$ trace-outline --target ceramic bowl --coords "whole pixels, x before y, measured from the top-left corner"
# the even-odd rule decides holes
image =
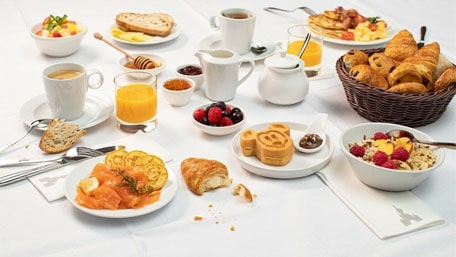
[[[223,135],[227,135],[237,131],[244,125],[246,117],[245,111],[241,108],[237,106],[230,104],[227,103],[225,104],[231,108],[231,110],[236,107],[240,109],[243,115],[243,119],[239,122],[232,125],[226,126],[213,126],[204,124],[196,120],[194,115],[193,115],[197,110],[202,109],[207,110],[207,109],[212,103],[208,104],[202,105],[192,111],[192,121],[195,126],[203,132],[212,135],[220,136]]]
[[[81,44],[83,38],[87,32],[87,26],[79,22],[76,23],[82,28],[82,32],[76,34],[76,35],[57,38],[52,38],[42,37],[34,34],[41,29],[42,23],[39,23],[33,26],[30,31],[30,35],[34,40],[40,52],[46,55],[57,57],[61,57],[70,55],[76,52],[79,48]]]
[[[396,129],[404,129],[414,134],[416,138],[427,140],[432,140],[430,136],[418,130],[405,126],[388,123],[364,123],[352,127],[344,131],[340,137],[340,148],[355,174],[360,181],[369,186],[379,189],[389,191],[404,191],[413,189],[432,175],[435,171],[444,161],[444,149],[432,148],[436,157],[436,163],[430,168],[418,171],[413,171],[395,170],[381,167],[367,162],[353,155],[349,151],[349,144],[362,141],[364,136],[371,136],[378,132],[387,132]]]
[[[160,74],[162,72],[166,65],[166,61],[165,60],[162,56],[155,54],[150,54],[140,53],[138,54],[131,54],[134,56],[142,56],[148,58],[149,58],[154,61],[161,64],[161,65],[152,69],[141,69],[141,71],[145,71],[150,73],[156,76]],[[124,72],[133,71],[137,71],[140,69],[129,68],[127,64],[127,63],[133,61],[125,56],[124,56],[120,59],[119,64],[121,68]]]
[[[161,85],[161,89],[166,99],[171,106],[182,106],[187,105],[190,101],[195,89],[195,85],[192,79],[178,77],[174,77],[164,80]],[[189,88],[181,90],[182,89],[173,89],[168,87],[167,84],[171,83],[173,81],[183,81],[187,82],[190,86]]]
[[[197,75],[188,75],[184,74],[182,70],[184,69],[188,69],[188,67],[196,67],[200,69],[201,69],[201,66],[198,64],[183,64],[185,65],[181,65],[176,68],[176,73],[179,77],[183,77],[191,79],[195,82],[195,90],[196,90],[200,89],[204,81],[204,75],[201,70],[201,74]]]

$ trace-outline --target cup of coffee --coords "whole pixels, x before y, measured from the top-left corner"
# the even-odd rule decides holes
[[[220,30],[222,47],[228,49],[232,50],[236,52],[241,55],[248,53],[250,50],[250,48],[253,37],[255,26],[255,20],[256,18],[254,13],[248,10],[239,8],[232,8],[223,10],[218,15],[210,17],[210,26],[216,30]]]
[[[104,79],[102,73],[95,69],[88,70],[82,65],[75,63],[58,63],[50,66],[44,69],[42,76],[46,95],[52,112],[55,118],[61,118],[67,120],[75,120],[83,115],[86,99],[86,94],[89,88],[94,89],[101,87]]]

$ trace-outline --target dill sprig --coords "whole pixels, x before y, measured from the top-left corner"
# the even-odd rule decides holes
[[[118,169],[120,170],[115,170],[116,173],[122,177],[123,184],[122,182],[121,186],[129,187],[136,195],[141,195],[150,193],[154,191],[152,187],[149,185],[144,186],[142,187],[138,187],[137,182],[133,177],[126,175],[124,170]]]

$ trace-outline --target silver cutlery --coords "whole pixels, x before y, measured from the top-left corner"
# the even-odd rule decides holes
[[[30,125],[30,127],[26,133],[19,138],[12,142],[0,148],[0,153],[12,146],[24,138],[29,134],[30,134],[33,129],[38,128],[44,129],[47,128],[49,123],[52,119],[40,119],[33,121]]]
[[[0,176],[0,186],[4,186],[20,181],[29,177],[43,173],[52,170],[63,167],[67,165],[79,162],[85,160],[103,155],[120,148],[126,148],[123,146],[111,146],[95,149],[87,148],[79,150],[83,151],[86,155],[86,157],[78,159],[73,160],[69,160],[65,162],[52,163],[31,168],[12,173],[6,175]]]
[[[393,130],[386,133],[386,135],[390,137],[408,137],[410,140],[415,141],[422,144],[431,145],[439,147],[443,147],[456,150],[456,143],[450,142],[444,142],[428,141],[417,139],[412,133],[405,130]]]
[[[273,7],[265,7],[264,10],[269,11],[276,11],[289,12],[293,12],[299,9],[300,10],[301,10],[312,16],[317,15],[317,13],[313,10],[308,7],[304,7],[305,6],[301,7],[297,7],[291,10],[284,9]]]

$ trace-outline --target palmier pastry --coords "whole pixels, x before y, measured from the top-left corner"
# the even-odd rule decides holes
[[[454,83],[456,83],[456,69],[455,67],[451,67],[451,68],[446,69],[441,75],[435,82],[433,86],[433,91],[437,91],[445,88]]]
[[[353,49],[344,54],[343,59],[342,59],[344,63],[346,69],[349,70],[353,67],[360,64],[367,64],[368,62],[368,55],[364,52],[360,50],[354,49]]]
[[[417,44],[412,34],[407,30],[402,30],[393,36],[393,37],[386,45],[384,53],[388,56],[398,61],[402,61],[407,58],[415,54],[418,49]]]
[[[385,78],[387,78],[390,73],[394,70],[399,63],[392,58],[387,56],[383,53],[375,53],[370,56],[369,55],[368,61],[370,66],[379,73]]]
[[[202,158],[188,158],[183,160],[181,164],[181,172],[185,182],[190,191],[198,195],[202,195],[206,192],[217,188],[226,187],[232,184],[232,180],[229,176],[228,170],[224,164],[216,160],[210,160]]]
[[[360,64],[362,65],[357,65],[355,66],[349,71],[349,75],[353,77],[357,80],[367,84],[373,87],[375,87],[386,90],[389,86],[388,83],[385,78],[381,75],[375,70],[367,64]]]
[[[423,84],[414,82],[405,82],[403,83],[397,84],[389,88],[388,91],[392,92],[403,93],[414,93],[419,94],[426,93],[427,91],[426,87]]]

